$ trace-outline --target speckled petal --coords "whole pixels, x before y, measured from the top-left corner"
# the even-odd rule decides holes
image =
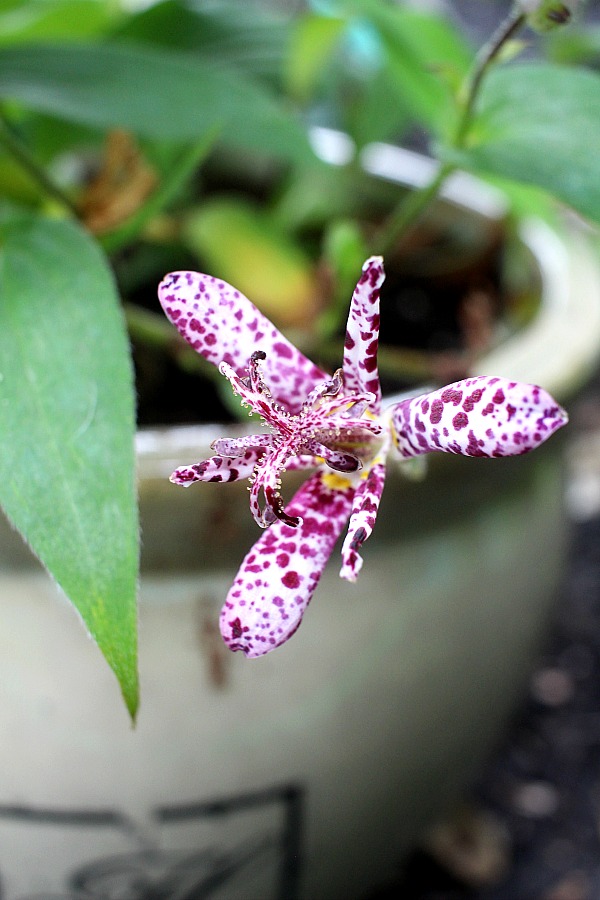
[[[353,502],[353,506],[348,529],[342,548],[342,567],[340,571],[340,577],[352,582],[356,581],[363,564],[363,560],[358,551],[361,546],[370,536],[374,527],[384,486],[386,470],[385,461],[385,455],[382,454],[363,476],[356,491]]]
[[[250,500],[250,510],[256,522],[260,527],[267,528],[278,518],[294,528],[301,524],[301,519],[292,515],[285,509],[280,492],[281,482],[281,475],[290,457],[290,449],[287,444],[283,444],[261,459],[251,479]]]
[[[292,411],[297,411],[315,384],[328,376],[296,349],[246,297],[222,280],[195,272],[181,271],[166,275],[158,289],[159,299],[167,316],[190,345],[207,360],[217,366],[223,360],[231,365],[240,377],[245,377],[249,359],[257,349],[267,354],[262,366],[265,379],[274,397]]]
[[[306,450],[314,457],[323,459],[329,467],[337,471],[347,473],[356,471],[362,467],[362,462],[358,457],[350,453],[336,449],[332,449],[314,439],[306,443]]]
[[[262,434],[258,435],[250,435],[239,438],[219,438],[212,442],[211,447],[217,455],[231,457],[238,457],[243,456],[247,449],[257,450],[263,448],[269,448],[274,445],[275,439],[273,435],[269,434]]]
[[[567,414],[543,388],[498,377],[479,376],[460,381],[420,397],[403,401],[392,408],[391,414],[394,445],[402,457],[410,457],[437,450],[474,457],[499,457],[519,455],[536,448],[568,420]]]
[[[379,292],[385,277],[382,257],[371,257],[365,263],[351,301],[346,333],[343,366],[345,394],[372,392],[376,397],[372,410],[378,412],[381,401],[381,393],[377,365],[377,355],[380,319],[379,308]]]
[[[256,464],[262,457],[264,450],[248,450],[240,457],[230,457],[214,456],[198,463],[180,467],[175,470],[170,477],[170,482],[187,487],[195,482],[207,482],[224,483],[236,481],[250,476],[254,470]]]
[[[298,491],[288,506],[288,511],[303,520],[299,528],[292,528],[280,521],[275,522],[260,538],[244,560],[223,607],[220,623],[223,640],[233,650],[241,650],[250,658],[263,655],[284,643],[298,628],[338,537],[349,515],[354,490],[350,480],[334,474],[315,473]]]

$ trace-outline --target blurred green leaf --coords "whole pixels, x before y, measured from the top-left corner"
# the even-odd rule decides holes
[[[286,64],[286,84],[290,94],[302,102],[307,102],[312,96],[324,72],[331,60],[331,54],[346,25],[343,19],[308,14],[297,19],[292,32]]]
[[[600,222],[600,82],[600,75],[585,70],[568,68],[545,63],[529,63],[493,70],[484,84],[474,124],[468,136],[465,151],[448,157],[463,167],[482,173],[499,176],[543,188],[584,215]]]
[[[554,62],[573,65],[580,64],[599,67],[600,63],[600,26],[592,23],[587,23],[586,27],[570,27],[566,29],[557,29],[547,36],[545,43],[547,55]]]
[[[380,35],[385,51],[385,63],[390,75],[389,84],[396,101],[405,105],[413,118],[438,132],[447,132],[454,120],[455,112],[453,97],[472,61],[473,53],[458,31],[442,16],[401,6],[380,3],[375,0],[344,0],[344,5],[355,14],[362,16],[376,28]]]
[[[134,717],[138,704],[136,586],[138,559],[138,534],[134,477],[134,407],[131,364],[123,320],[110,272],[96,244],[74,224],[22,215],[0,224],[0,432],[3,441],[0,456],[0,500],[7,515],[72,602],[118,678],[129,713]]]
[[[84,39],[102,32],[115,19],[115,6],[102,0],[52,0],[19,0],[19,2],[4,4],[0,8],[0,44],[9,44],[18,41],[44,41],[56,39]]]
[[[220,69],[212,63],[162,49],[130,45],[89,43],[85,44],[53,44],[7,47],[0,56],[0,97],[19,101],[31,109],[99,128],[122,127],[146,137],[184,142],[196,140],[215,127],[220,127],[223,139],[232,145],[287,159],[307,159],[312,155],[304,129],[283,104],[252,80]]]
[[[331,221],[324,236],[323,259],[329,270],[333,287],[333,294],[330,304],[319,317],[318,330],[321,339],[327,340],[338,334],[342,333],[348,309],[348,299],[352,294],[356,281],[356,273],[360,272],[364,261],[370,254],[360,225],[357,221],[349,219]]]
[[[403,104],[399,104],[394,85],[394,77],[388,67],[373,73],[364,85],[360,94],[354,103],[350,104],[344,124],[359,149],[372,142],[400,140],[411,124],[410,114]]]
[[[263,208],[249,202],[246,198],[223,197],[204,202],[197,210],[191,211],[183,232],[183,240],[201,259],[208,271],[215,272],[248,296],[262,311],[281,327],[307,324],[312,320],[318,298],[312,263],[296,243],[271,221]]]
[[[198,54],[217,63],[221,67],[238,70],[275,82],[280,77],[289,34],[288,24],[282,17],[251,2],[241,3],[237,0],[208,4],[183,3],[178,0],[166,0],[129,17],[113,33],[113,37],[130,41],[136,41]]]

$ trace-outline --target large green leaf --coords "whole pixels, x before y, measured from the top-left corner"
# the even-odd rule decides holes
[[[305,131],[285,106],[267,91],[249,78],[225,70],[213,61],[194,58],[189,54],[148,46],[114,43],[46,44],[5,48],[0,56],[0,98],[18,100],[31,109],[99,128],[123,127],[145,137],[185,142],[195,140],[218,126],[223,139],[235,146],[291,159],[307,159],[311,154]]]
[[[129,711],[134,717],[138,701],[136,587],[138,560],[138,534],[134,476],[134,408],[131,364],[125,330],[111,274],[97,245],[74,224],[25,216],[0,224],[0,501],[7,515],[72,602],[118,678]]]
[[[254,77],[260,77],[272,82],[277,81],[280,76],[289,37],[288,23],[277,13],[249,0],[221,0],[217,3],[207,3],[203,0],[196,4],[173,0],[165,0],[148,7],[125,19],[113,33],[113,37],[187,51],[217,61],[221,67],[246,72]]]
[[[474,125],[468,137],[467,149],[456,159],[461,166],[483,173],[506,177],[527,184],[543,188],[591,219],[600,221],[600,74],[541,62],[503,67],[491,72],[484,86]]]

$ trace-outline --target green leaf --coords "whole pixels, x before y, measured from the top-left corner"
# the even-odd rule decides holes
[[[34,110],[99,128],[123,127],[148,138],[185,142],[193,141],[219,126],[223,140],[235,146],[293,160],[305,160],[312,155],[304,129],[287,108],[265,89],[247,77],[221,69],[217,63],[154,47],[104,43],[34,45],[5,48],[0,56],[0,97],[19,101]]]
[[[218,61],[221,67],[241,71],[271,81],[276,81],[281,72],[288,36],[288,24],[281,16],[247,0],[243,4],[236,0],[219,0],[218,4],[189,5],[177,0],[166,0],[131,16],[113,33],[113,37],[186,51]]]
[[[404,6],[380,3],[375,0],[344,0],[342,5],[372,24],[378,31],[385,51],[384,64],[388,74],[391,95],[395,102],[403,104],[414,119],[437,132],[448,133],[456,113],[454,98],[457,88],[472,62],[472,52],[458,31],[442,16]]]
[[[544,189],[576,210],[596,221],[600,221],[600,74],[540,62],[500,68],[491,72],[484,85],[475,121],[467,139],[466,150],[451,158],[461,166],[482,173],[505,177]]]
[[[3,4],[4,8],[0,8],[0,44],[6,44],[21,41],[42,41],[56,39],[83,39],[101,32],[109,24],[116,14],[116,8],[102,0],[28,0],[19,0],[19,3]]]
[[[579,64],[597,67],[600,60],[600,25],[587,22],[585,27],[570,27],[566,29],[557,29],[546,37],[546,51],[549,58],[556,63],[574,65]]]
[[[355,219],[341,219],[330,222],[323,239],[323,260],[331,271],[333,286],[333,294],[330,303],[320,315],[317,326],[321,340],[333,339],[337,333],[342,335],[348,308],[348,298],[352,293],[356,279],[356,272],[361,270],[364,261],[370,254],[360,225]]]
[[[280,327],[304,325],[313,321],[318,293],[311,261],[297,244],[273,222],[263,208],[243,198],[228,195],[203,202],[199,208],[190,210],[182,235],[184,243],[200,257],[205,271],[215,271],[245,294]]]
[[[138,705],[136,587],[138,560],[138,534],[134,474],[134,410],[132,372],[124,324],[111,274],[96,243],[74,224],[23,215],[0,224],[0,481],[0,501],[7,515],[72,602],[118,678],[128,710],[133,718]]]
[[[342,19],[306,14],[295,21],[289,46],[286,69],[286,83],[291,95],[304,103],[310,100],[326,68],[331,62],[331,56],[345,27],[345,23]]]

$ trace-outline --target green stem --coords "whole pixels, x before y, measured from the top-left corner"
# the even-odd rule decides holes
[[[511,37],[524,25],[526,18],[519,5],[515,4],[505,19],[480,50],[476,57],[474,66],[468,78],[463,92],[466,96],[462,114],[460,118],[453,143],[455,149],[462,148],[471,123],[475,104],[482,81],[490,65],[496,58],[502,48]]]
[[[371,244],[371,252],[385,254],[400,243],[413,225],[438,195],[442,186],[450,174],[458,167],[454,163],[445,163],[440,166],[430,182],[420,189],[409,192],[399,203],[376,234]],[[473,68],[466,80],[463,90],[465,99],[452,144],[453,149],[460,150],[463,146],[472,122],[475,105],[483,79],[489,67],[505,44],[525,24],[526,18],[516,3],[507,17],[477,54]]]
[[[78,216],[78,211],[70,199],[48,176],[44,170],[33,157],[23,142],[18,138],[3,112],[0,111],[0,142],[5,148],[18,162],[22,167],[34,180],[42,190],[46,194],[61,205],[70,215]]]

